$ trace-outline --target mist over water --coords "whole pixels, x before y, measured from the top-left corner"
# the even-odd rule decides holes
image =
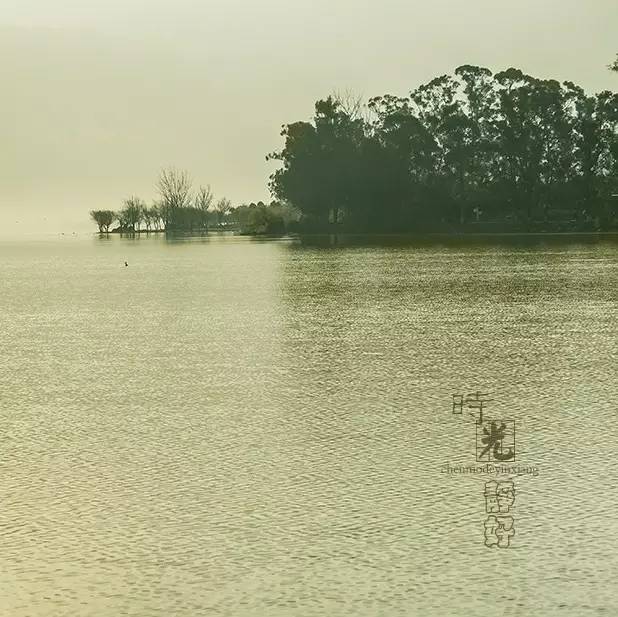
[[[217,615],[252,616],[398,616],[593,615],[618,613],[615,573],[618,567],[615,509],[618,494],[610,459],[618,436],[615,417],[618,347],[618,244],[612,240],[567,239],[428,241],[406,239],[266,240],[213,235],[196,239],[68,237],[1,241],[0,470],[0,614],[15,617]],[[475,464],[474,420],[452,415],[452,393],[491,392],[488,415],[517,422],[517,465],[538,468],[538,475],[511,476],[516,487],[512,549],[484,547],[485,475],[442,472],[443,467]]]

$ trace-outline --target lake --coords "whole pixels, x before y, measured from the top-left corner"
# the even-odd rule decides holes
[[[615,388],[618,381],[618,241],[613,237],[294,239],[273,240],[213,235],[187,238],[69,236],[0,242],[0,445],[0,614],[13,617],[223,615],[236,617],[393,616],[581,616],[618,614],[618,525],[615,514],[618,486],[611,465],[618,441]],[[453,394],[486,393],[485,417],[514,422],[518,471],[501,474],[452,472],[462,466],[479,466],[474,410],[455,408]],[[485,547],[486,481],[514,482],[515,498],[510,510],[515,530],[508,548]]]

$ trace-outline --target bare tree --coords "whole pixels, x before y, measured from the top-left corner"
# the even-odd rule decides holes
[[[200,186],[197,192],[195,199],[195,207],[201,210],[208,210],[211,206],[213,202],[214,198],[214,194],[212,193],[210,185],[205,186]]]
[[[190,206],[192,200],[191,193],[192,181],[187,171],[180,171],[174,168],[162,169],[157,186],[162,199],[162,205],[168,209],[169,215],[166,221],[166,227],[174,227],[176,222],[178,210]]]
[[[169,222],[170,218],[170,208],[164,204],[163,200],[155,200],[150,208],[154,223],[156,229],[158,230],[165,229]]]
[[[214,194],[212,193],[210,185],[205,186],[207,187],[200,186],[195,197],[195,207],[200,213],[200,223],[202,227],[206,227],[208,219],[208,212],[211,208],[214,201]]]
[[[118,222],[120,232],[122,232],[126,229],[127,225],[126,223],[125,214],[126,214],[124,209],[114,212],[114,217]]]
[[[99,228],[99,233],[109,233],[109,228],[112,224],[115,217],[114,211],[109,210],[94,210],[90,212],[91,218],[96,222]]]
[[[151,210],[145,203],[140,204],[140,216],[141,222],[143,222],[146,228],[147,232],[150,232],[154,221],[152,215]]]
[[[122,222],[122,226],[126,228],[125,231],[139,231],[140,222],[141,222],[145,205],[143,201],[137,197],[133,196],[125,200],[123,209],[118,217]]]
[[[335,91],[332,95],[332,99],[345,114],[352,120],[368,120],[369,115],[369,111],[363,100],[363,96],[354,93],[350,90],[346,90],[343,92]]]
[[[148,208],[149,216],[151,224],[155,231],[159,231],[162,227],[163,223],[162,213],[158,202],[153,202],[152,206]]]
[[[224,218],[232,209],[232,204],[230,200],[224,197],[217,201],[215,206],[215,210],[217,214],[218,223],[221,227]]]

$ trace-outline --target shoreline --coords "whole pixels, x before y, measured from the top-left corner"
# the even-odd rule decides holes
[[[122,236],[150,235],[191,236],[202,236],[210,234],[219,234],[226,233],[241,237],[319,237],[336,236],[359,237],[382,237],[386,238],[399,237],[445,237],[450,238],[473,237],[498,237],[502,236],[515,237],[560,236],[618,236],[618,231],[577,231],[501,232],[470,232],[466,231],[458,232],[364,232],[331,231],[313,232],[293,232],[281,234],[276,234],[241,232],[236,229],[213,229],[215,230],[192,231],[170,231],[162,230],[152,231],[120,232],[116,231],[104,232],[93,232],[92,236],[107,236],[111,235]]]

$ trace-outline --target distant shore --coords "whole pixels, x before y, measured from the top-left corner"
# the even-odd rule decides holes
[[[93,236],[102,236],[115,235],[120,236],[155,235],[184,236],[202,236],[210,234],[232,234],[236,236],[249,237],[279,238],[284,237],[328,237],[332,236],[345,237],[386,238],[449,238],[498,237],[565,237],[569,236],[586,237],[618,237],[618,231],[548,231],[528,232],[524,231],[486,232],[477,231],[443,232],[351,232],[339,230],[315,232],[293,232],[277,234],[271,233],[244,232],[237,229],[211,229],[209,230],[187,231],[180,230],[176,231],[157,230],[151,231],[142,230],[133,232],[120,231],[100,232],[93,232]]]

